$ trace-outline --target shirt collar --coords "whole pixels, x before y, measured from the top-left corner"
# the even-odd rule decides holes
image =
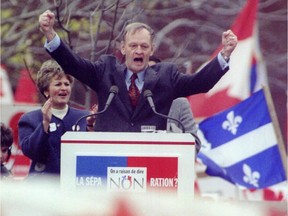
[[[68,105],[66,104],[65,108],[61,109],[57,109],[51,108],[51,110],[52,114],[60,119],[63,119],[66,115],[68,111]]]
[[[145,70],[142,71],[137,73],[138,79],[140,83],[144,82],[144,78]],[[128,69],[127,68],[126,76],[125,80],[129,82],[131,75],[132,77],[133,72]]]

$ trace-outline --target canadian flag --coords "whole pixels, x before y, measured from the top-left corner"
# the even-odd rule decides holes
[[[205,118],[228,108],[249,97],[254,92],[258,91],[263,85],[267,85],[267,81],[266,68],[259,48],[258,35],[257,18],[256,20],[258,0],[248,0],[241,13],[239,14],[231,28],[231,30],[238,36],[238,44],[231,56],[230,61],[230,69],[222,78],[208,93],[195,95],[188,97],[193,113],[196,118]],[[212,56],[215,57],[222,48],[222,44]]]

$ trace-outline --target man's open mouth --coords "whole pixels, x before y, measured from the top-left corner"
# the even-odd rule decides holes
[[[135,58],[134,57],[134,62],[141,63],[143,62],[143,58],[139,57]]]

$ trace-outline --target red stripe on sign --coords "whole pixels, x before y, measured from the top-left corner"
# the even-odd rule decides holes
[[[86,144],[136,144],[136,145],[140,144],[157,145],[193,145],[196,143],[194,142],[172,142],[154,141],[150,142],[144,141],[105,141],[107,140],[103,141],[87,140],[62,140],[61,144],[81,144],[79,143]]]

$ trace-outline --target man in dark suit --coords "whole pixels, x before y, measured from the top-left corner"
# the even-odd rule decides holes
[[[47,40],[45,46],[50,55],[60,64],[63,69],[98,93],[99,110],[103,109],[109,94],[109,90],[112,85],[118,86],[119,92],[106,112],[98,116],[95,128],[96,131],[125,132],[141,132],[141,126],[155,126],[157,130],[166,130],[166,119],[160,117],[154,114],[143,94],[144,90],[150,90],[153,94],[153,98],[157,112],[167,115],[173,100],[179,97],[185,97],[194,94],[208,92],[218,81],[229,69],[228,62],[230,56],[237,44],[237,38],[231,30],[224,32],[222,38],[223,48],[220,54],[208,64],[199,72],[193,75],[187,75],[179,73],[175,64],[161,62],[152,68],[148,66],[149,57],[153,55],[154,49],[153,45],[154,33],[152,29],[147,25],[142,23],[132,23],[126,26],[121,44],[121,52],[125,57],[125,64],[120,64],[114,56],[101,56],[95,63],[82,58],[71,51],[61,40],[53,28],[55,20],[55,15],[49,10],[41,14],[39,18],[40,29],[45,35]],[[133,86],[134,82],[131,79],[133,74],[138,74],[135,83],[140,94],[137,104],[131,104],[129,96],[131,82]]]

